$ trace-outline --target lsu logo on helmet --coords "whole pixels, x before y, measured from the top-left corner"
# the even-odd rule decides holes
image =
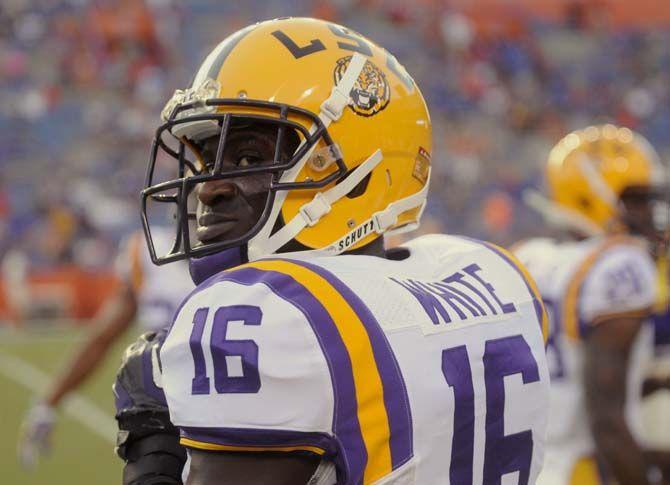
[[[368,60],[354,85],[351,95],[353,104],[349,106],[356,114],[367,117],[372,116],[383,110],[388,105],[391,95],[390,87],[385,75],[375,64]],[[351,60],[352,56],[346,56],[337,61],[334,73],[334,80],[336,84],[341,80],[348,67]]]

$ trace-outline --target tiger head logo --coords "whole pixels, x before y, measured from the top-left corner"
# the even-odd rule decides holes
[[[368,60],[365,64],[350,94],[353,103],[349,106],[356,114],[367,117],[375,115],[386,107],[390,100],[390,87],[385,75],[375,64]],[[334,72],[334,80],[336,84],[340,81],[347,69],[351,60],[352,56],[349,56],[338,59]]]

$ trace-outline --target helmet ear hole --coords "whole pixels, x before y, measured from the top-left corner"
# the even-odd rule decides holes
[[[579,197],[577,201],[579,206],[586,212],[590,212],[590,211],[592,207],[591,201],[587,197],[583,195]]]
[[[353,199],[359,197],[364,194],[367,189],[371,175],[373,175],[369,173],[346,195],[349,199]]]

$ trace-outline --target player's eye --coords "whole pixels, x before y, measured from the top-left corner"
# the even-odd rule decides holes
[[[262,157],[257,154],[243,154],[237,158],[237,165],[240,167],[246,167],[258,164],[262,162]]]

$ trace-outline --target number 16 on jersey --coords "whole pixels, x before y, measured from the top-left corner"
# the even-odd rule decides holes
[[[483,483],[489,485],[500,484],[503,475],[518,472],[520,485],[528,485],[533,449],[533,438],[531,429],[505,436],[505,388],[504,377],[520,373],[523,384],[538,382],[540,378],[537,364],[527,343],[521,334],[487,341],[483,357],[486,402],[485,429],[485,444],[483,474]],[[473,483],[473,467],[475,431],[475,390],[470,359],[466,345],[446,349],[442,353],[442,371],[454,394],[455,410],[450,472],[450,484],[469,485]]]

